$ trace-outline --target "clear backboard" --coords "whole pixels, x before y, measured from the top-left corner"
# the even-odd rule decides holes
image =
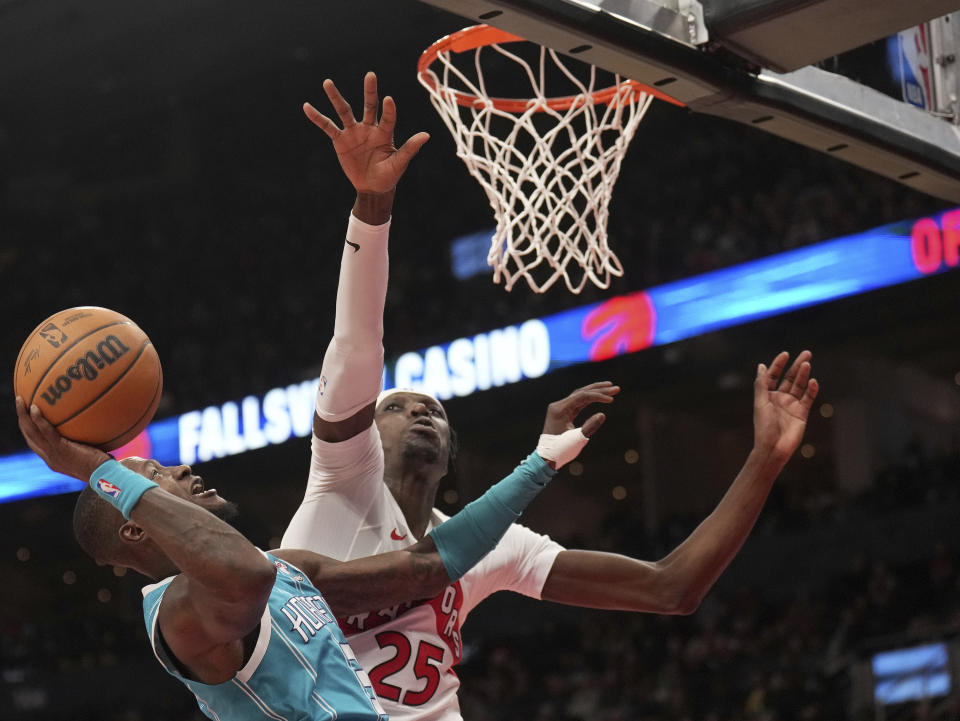
[[[474,22],[485,23],[665,92],[692,111],[727,118],[810,147],[938,197],[960,203],[960,135],[957,124],[956,24],[949,15],[960,7],[958,0],[916,0],[910,3],[878,3],[873,0],[824,0],[815,4],[800,0],[501,0],[423,0]],[[897,56],[899,75],[886,88],[864,82],[862,70],[870,61],[857,62],[857,48],[879,44],[889,57]],[[888,68],[872,68],[882,76]]]

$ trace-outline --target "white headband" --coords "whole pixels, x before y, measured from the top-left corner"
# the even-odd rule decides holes
[[[381,391],[376,400],[376,407],[379,407],[383,400],[392,395],[398,393],[411,393],[427,397],[435,402],[442,407],[442,403],[432,395],[428,393],[410,388],[392,388]]]

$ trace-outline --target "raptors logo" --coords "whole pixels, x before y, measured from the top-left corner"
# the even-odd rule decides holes
[[[630,353],[649,347],[653,341],[656,327],[656,313],[652,300],[646,292],[643,291],[611,299],[601,304],[587,315],[582,324],[581,333],[585,340],[593,340],[589,353],[590,361],[600,361],[625,353]]]

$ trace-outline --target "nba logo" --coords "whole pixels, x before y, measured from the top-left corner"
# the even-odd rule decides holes
[[[323,397],[327,382],[325,376],[321,375],[319,382],[319,395]]]
[[[283,562],[279,561],[275,561],[275,565],[279,571],[285,574],[289,575],[289,570],[287,566]]]
[[[121,493],[121,489],[115,485],[106,480],[101,478],[98,482],[98,487],[102,493],[115,499],[118,498]]]
[[[39,331],[39,335],[47,341],[52,347],[57,348],[69,338],[53,323],[49,323]]]

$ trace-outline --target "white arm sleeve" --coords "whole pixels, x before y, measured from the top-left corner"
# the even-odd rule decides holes
[[[336,306],[334,334],[324,357],[317,399],[316,410],[322,420],[334,422],[348,418],[375,400],[381,388],[384,351],[382,343],[383,331],[383,316],[388,278],[388,241],[390,222],[376,226],[364,223],[351,214],[342,255]]]
[[[537,599],[541,598],[542,589],[557,556],[565,548],[545,535],[539,534],[524,526],[513,523],[495,549],[466,574],[462,580],[465,590],[466,601],[464,613],[467,613],[483,599],[497,591],[508,590]]]
[[[345,441],[333,443],[325,442],[314,436],[312,440],[312,454],[310,471],[304,498],[290,522],[282,538],[281,547],[306,549],[342,560],[350,559],[353,546],[363,529],[378,526],[383,522],[385,487],[383,481],[384,456],[376,424],[371,424],[370,428]]]

